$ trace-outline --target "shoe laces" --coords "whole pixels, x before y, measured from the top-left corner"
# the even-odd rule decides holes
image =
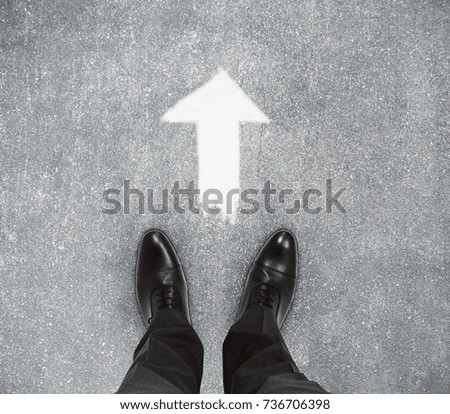
[[[160,290],[156,292],[157,301],[156,302],[156,308],[158,309],[173,308],[174,306],[175,296],[175,292],[173,287],[169,286],[165,286],[158,289]]]
[[[261,286],[260,284],[259,290],[258,305],[264,306],[273,309],[274,296],[275,294],[274,290],[271,286],[266,284],[262,284]]]

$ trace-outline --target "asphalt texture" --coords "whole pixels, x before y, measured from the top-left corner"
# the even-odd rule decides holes
[[[0,356],[0,393],[111,393],[117,389],[131,362],[132,352],[145,330],[134,297],[134,266],[140,236],[149,228],[162,228],[175,244],[189,281],[192,320],[206,349],[202,393],[222,392],[221,345],[235,315],[246,272],[263,242],[276,228],[289,228],[298,238],[301,268],[295,301],[282,332],[297,364],[306,375],[333,393],[450,393],[450,243],[449,34],[450,2],[443,0],[338,1],[298,0],[227,1],[75,0],[1,0],[0,5],[0,246]],[[132,203],[130,214],[104,214],[103,192],[109,188],[123,189],[123,179],[140,190],[170,188],[177,179],[183,184],[197,178],[196,126],[162,123],[160,117],[179,100],[209,80],[221,66],[270,120],[270,124],[246,124],[241,126],[241,188],[259,188],[269,179],[279,188],[292,188],[299,194],[312,187],[324,194],[311,202],[324,208],[317,214],[260,211],[255,214],[238,214],[233,225],[216,215],[139,213]],[[347,213],[325,210],[325,179],[333,179],[333,189],[346,188],[339,199]]]

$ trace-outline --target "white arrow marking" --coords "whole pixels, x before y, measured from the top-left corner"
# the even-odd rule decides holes
[[[199,165],[198,182],[201,196],[208,189],[217,189],[223,193],[224,205],[220,206],[225,215],[225,202],[228,191],[234,189],[240,189],[239,175],[240,171],[239,124],[243,122],[249,122],[270,123],[269,119],[264,115],[234,80],[230,78],[224,70],[220,68],[217,74],[206,83],[178,102],[163,115],[162,121],[174,123],[195,123],[197,127],[198,145],[198,161]],[[233,221],[237,206],[237,196],[233,196],[233,208],[231,220]]]

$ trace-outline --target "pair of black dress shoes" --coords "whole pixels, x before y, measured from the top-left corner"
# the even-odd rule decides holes
[[[138,304],[145,323],[148,328],[152,319],[161,309],[174,308],[181,312],[190,321],[187,286],[185,276],[180,261],[172,244],[166,235],[158,230],[150,230],[144,234],[138,253],[136,269],[136,292]],[[258,254],[248,274],[246,283],[239,307],[238,318],[242,316],[247,310],[255,306],[263,306],[269,308],[273,312],[279,327],[283,324],[293,300],[297,275],[298,257],[296,241],[292,233],[284,229],[273,234],[266,242]]]

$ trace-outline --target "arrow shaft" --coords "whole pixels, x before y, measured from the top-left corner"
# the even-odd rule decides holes
[[[239,188],[240,155],[239,134],[239,123],[235,120],[215,118],[208,118],[210,119],[200,121],[197,125],[198,143],[199,185],[201,193],[209,189],[213,188],[222,192],[225,201],[226,195],[230,189]]]

